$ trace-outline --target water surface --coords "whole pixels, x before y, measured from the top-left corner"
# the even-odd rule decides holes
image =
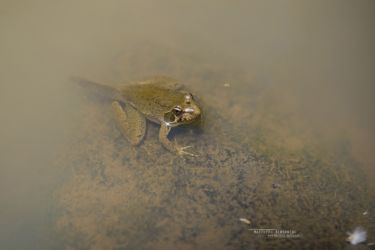
[[[209,1],[202,3],[178,3],[170,1],[147,3],[110,1],[105,3],[66,1],[58,4],[45,1],[17,2],[4,1],[0,14],[0,26],[2,31],[0,108],[2,116],[1,133],[1,246],[5,249],[90,249],[205,249],[294,248],[309,247],[337,249],[347,247],[346,232],[360,225],[368,229],[369,241],[373,241],[374,150],[374,58],[373,3],[369,1],[302,2],[298,1],[235,3]],[[156,74],[166,74],[181,80],[201,101],[205,116],[201,128],[180,128],[171,135],[184,144],[191,144],[200,157],[194,158],[179,158],[165,151],[157,140],[157,126],[150,125],[145,142],[138,148],[132,148],[121,136],[113,122],[108,103],[90,96],[69,82],[69,76],[78,75],[109,84],[117,84]],[[288,239],[281,233],[275,239],[247,230],[266,228],[295,231],[295,237]],[[250,220],[250,225],[239,222],[242,217]]]

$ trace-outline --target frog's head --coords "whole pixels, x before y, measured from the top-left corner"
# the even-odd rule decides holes
[[[197,120],[200,116],[201,115],[201,111],[200,109],[194,100],[192,94],[190,93],[186,93],[185,95],[184,93],[184,98],[181,104],[175,106],[168,112],[164,114],[164,120],[167,126],[174,127],[184,124],[187,124]]]

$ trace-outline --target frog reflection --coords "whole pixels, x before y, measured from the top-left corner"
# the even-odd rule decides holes
[[[190,146],[182,147],[170,141],[167,136],[172,128],[185,124],[189,124],[199,119],[201,115],[201,111],[194,99],[192,94],[182,90],[182,86],[175,80],[171,78],[163,76],[158,76],[146,80],[122,86],[116,88],[77,78],[74,79],[83,86],[88,87],[97,92],[112,100],[112,108],[114,112],[116,120],[122,133],[133,146],[139,145],[142,141],[146,133],[146,119],[161,125],[159,133],[159,140],[165,148],[180,155],[195,155],[186,151]]]

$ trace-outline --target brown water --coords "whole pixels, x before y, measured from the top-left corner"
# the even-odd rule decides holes
[[[157,2],[115,1],[67,1],[56,3],[45,1],[21,2],[3,1],[0,11],[0,52],[1,168],[0,245],[2,249],[177,249],[203,249],[295,248],[308,247],[337,249],[346,247],[346,233],[361,225],[369,232],[369,242],[374,241],[374,207],[373,201],[375,186],[374,127],[375,33],[373,28],[375,4],[371,1],[268,1],[243,2],[234,4],[223,1],[189,2],[161,1]],[[166,74],[181,80],[201,98],[206,116],[202,130],[180,129],[174,135],[177,139],[192,144],[202,157],[195,159],[180,159],[163,150],[156,139],[157,127],[151,125],[146,140],[139,149],[134,149],[122,138],[114,125],[105,102],[88,97],[67,79],[73,74],[107,83],[115,83],[142,78],[153,74]],[[296,230],[300,236],[293,239],[263,237],[247,228]],[[252,221],[249,226],[238,221],[241,216]]]

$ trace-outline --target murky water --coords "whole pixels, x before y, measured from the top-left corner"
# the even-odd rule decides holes
[[[1,42],[0,107],[2,118],[0,134],[1,161],[0,249],[253,249],[257,248],[298,249],[304,248],[333,249],[351,248],[345,241],[346,233],[361,225],[368,231],[368,242],[375,242],[374,191],[375,187],[374,156],[374,56],[375,33],[373,29],[375,4],[370,1],[284,1],[231,3],[219,1],[177,3],[173,1],[144,2],[92,1],[51,3],[46,1],[18,2],[4,1],[0,13]],[[131,147],[116,128],[107,102],[89,95],[68,80],[70,76],[77,75],[112,85],[156,74],[166,74],[178,79],[198,97],[204,112],[204,119],[200,127],[176,129],[172,135],[181,144],[192,146],[198,157],[181,158],[167,152],[157,140],[158,126],[150,124],[145,141],[137,148]],[[239,218],[246,218],[249,224],[241,222]]]

